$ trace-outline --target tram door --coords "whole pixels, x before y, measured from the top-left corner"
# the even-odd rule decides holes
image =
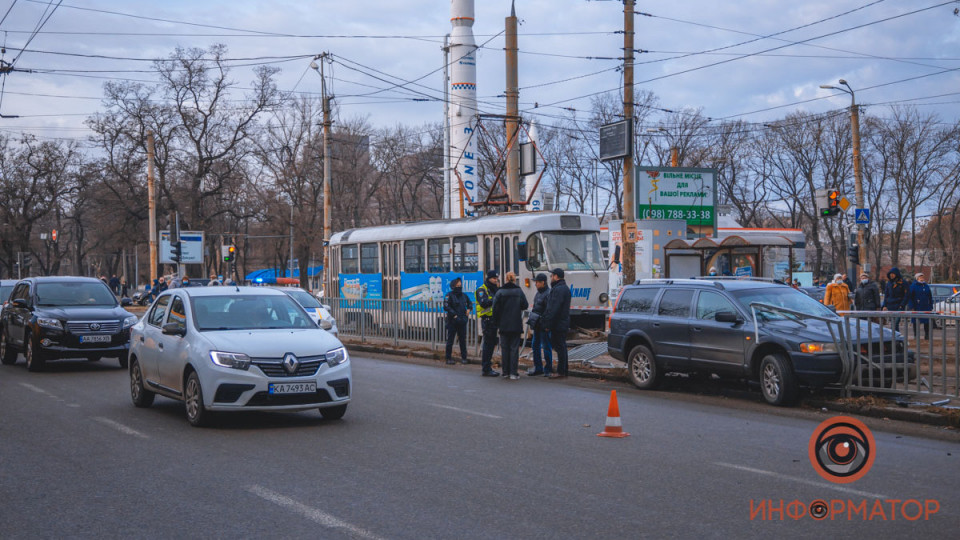
[[[385,242],[381,244],[382,284],[383,299],[400,299],[400,242]]]
[[[505,281],[505,276],[508,271],[514,271],[519,277],[519,265],[517,244],[519,237],[517,234],[498,234],[484,236],[484,274],[490,270],[496,270],[499,274],[501,286]]]

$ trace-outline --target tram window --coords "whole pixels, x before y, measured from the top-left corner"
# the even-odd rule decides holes
[[[434,273],[450,272],[450,240],[447,238],[440,238],[438,239],[430,239],[428,242],[428,264],[429,272]]]
[[[519,275],[520,270],[519,265],[519,242],[517,237],[513,237],[513,270],[515,274]]]
[[[391,260],[391,265],[392,271],[391,275],[395,276],[399,276],[399,248],[398,244],[394,243],[393,246],[393,256]]]
[[[358,264],[359,252],[357,244],[348,244],[341,247],[341,271],[345,274],[354,274],[358,273],[359,266]]]
[[[527,238],[527,266],[531,271],[544,270],[548,267],[543,243],[539,234],[533,234]]]
[[[373,274],[378,273],[378,249],[376,243],[360,244],[360,273],[367,274]]]
[[[468,237],[454,237],[453,242],[454,253],[453,270],[456,272],[475,272],[479,270],[478,257],[478,240],[476,236]]]
[[[484,240],[484,273],[492,269],[491,263],[492,261],[491,257],[490,244],[490,238],[486,237]]]
[[[425,270],[425,240],[411,240],[404,242],[404,271],[407,273],[423,273]]]
[[[510,271],[511,267],[512,238],[508,237],[504,239],[503,248],[504,267],[504,271]]]
[[[492,270],[500,271],[500,261],[501,245],[501,241],[499,237],[495,237],[493,241],[493,265]]]

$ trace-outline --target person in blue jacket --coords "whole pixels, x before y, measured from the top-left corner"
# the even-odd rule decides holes
[[[906,300],[908,308],[913,311],[933,311],[934,305],[931,289],[925,281],[925,277],[923,273],[916,273],[915,280],[909,287]],[[918,322],[924,326],[924,332],[923,336],[927,339],[930,339],[930,319],[918,319],[914,318],[912,321],[914,334],[919,335],[918,331]]]
[[[896,266],[890,269],[887,275],[888,280],[884,288],[884,294],[882,311],[904,311],[906,304],[907,286],[903,279],[900,271]],[[900,318],[893,318],[892,323],[894,330],[899,331],[900,322]]]

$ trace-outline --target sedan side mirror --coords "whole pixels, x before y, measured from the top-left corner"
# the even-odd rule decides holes
[[[16,306],[20,307],[21,308],[26,308],[30,307],[26,299],[20,298],[16,298],[18,299],[14,299],[12,303]]]
[[[744,322],[740,316],[734,312],[730,311],[722,311],[716,313],[715,318],[716,322],[731,323],[739,324]]]
[[[186,334],[186,328],[177,323],[168,323],[163,325],[161,330],[163,335],[174,335],[182,337]]]

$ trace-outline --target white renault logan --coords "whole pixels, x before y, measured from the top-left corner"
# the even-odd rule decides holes
[[[170,289],[158,297],[141,320],[132,327],[129,366],[131,397],[136,407],[149,407],[157,394],[185,402],[187,419],[194,427],[208,423],[212,411],[269,410],[276,411],[294,411],[318,408],[325,419],[339,419],[344,415],[351,396],[351,368],[347,351],[337,338],[318,327],[298,303],[280,291],[249,287],[196,287]]]

